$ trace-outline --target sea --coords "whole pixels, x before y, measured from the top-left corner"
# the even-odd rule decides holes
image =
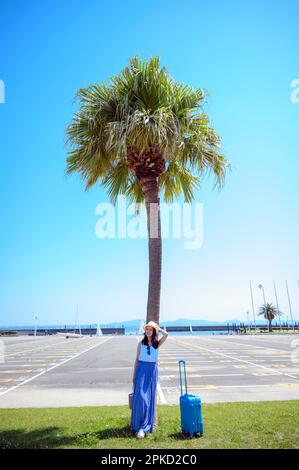
[[[100,324],[100,327],[105,328],[110,328],[125,327],[125,335],[134,335],[138,334],[139,330],[139,326],[131,326],[123,325],[118,323],[116,324]],[[77,325],[61,325],[37,325],[37,331],[40,329],[46,329],[50,331],[53,329],[68,329],[79,330]],[[24,326],[16,325],[11,325],[9,326],[0,326],[0,331],[1,329],[14,330],[34,330],[36,325],[22,325]],[[206,331],[193,331],[193,335],[219,335],[228,334],[227,328],[223,331],[216,330]],[[178,331],[173,332],[168,333],[172,335],[190,335],[190,331]],[[81,329],[97,328],[97,324],[86,324],[84,325],[80,325]],[[230,330],[230,335],[235,333]]]

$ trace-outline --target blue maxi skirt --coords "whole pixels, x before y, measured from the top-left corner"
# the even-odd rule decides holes
[[[152,362],[138,361],[133,392],[132,408],[131,421],[131,427],[134,432],[138,432],[141,428],[146,433],[152,433],[155,419],[155,401],[158,378],[158,370],[156,362]]]

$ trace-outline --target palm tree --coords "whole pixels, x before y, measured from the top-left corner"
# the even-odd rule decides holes
[[[269,323],[269,332],[272,332],[272,322],[275,318],[283,315],[283,313],[276,307],[271,303],[267,303],[262,305],[261,304],[258,315],[262,315]]]
[[[97,84],[82,88],[77,93],[80,103],[80,108],[67,128],[68,142],[71,146],[67,160],[67,174],[78,172],[86,183],[86,190],[98,182],[107,188],[111,201],[115,203],[119,195],[125,195],[132,202],[139,204],[145,202],[147,215],[149,264],[148,300],[147,305],[147,321],[152,320],[159,322],[161,279],[162,247],[160,219],[160,192],[167,203],[183,194],[185,202],[192,202],[194,195],[194,190],[199,187],[200,177],[206,173],[212,172],[215,177],[215,186],[222,187],[228,162],[220,153],[220,138],[211,126],[207,115],[204,111],[205,95],[202,89],[196,89],[176,81],[170,77],[165,68],[160,67],[160,57],[154,57],[147,61],[135,57],[130,60],[129,65],[117,76],[113,76],[107,84]]]

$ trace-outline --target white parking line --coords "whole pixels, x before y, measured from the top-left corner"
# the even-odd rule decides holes
[[[195,364],[201,363],[205,364],[210,363],[214,363],[214,361],[210,360],[209,361],[203,360],[195,360],[191,358],[190,359],[190,363]],[[177,358],[173,360],[161,360],[162,364],[178,364],[178,358]],[[185,355],[184,356],[185,358]]]
[[[55,341],[57,342],[53,342],[50,344],[44,345],[41,347],[36,347],[32,349],[25,349],[21,351],[11,352],[5,354],[5,357],[8,357],[22,354],[26,354],[27,352],[38,351],[44,351],[49,347],[51,347],[60,344],[62,345],[62,341]],[[74,341],[78,341],[78,338],[67,342],[70,344],[74,342]]]
[[[239,373],[235,374],[231,373],[233,374],[188,374],[188,378],[193,378],[212,377],[226,377],[239,376],[243,376],[246,374]],[[160,375],[160,380],[169,380],[179,378],[179,375],[162,375],[161,377]],[[194,386],[193,384],[192,387]]]
[[[25,380],[19,384],[8,389],[0,393],[0,397],[7,393],[18,388],[27,383],[48,372],[66,363],[95,348],[103,344],[111,339],[111,336],[100,343],[94,345],[89,348],[84,350],[69,358],[61,362],[56,364],[50,368],[46,369],[32,377],[26,380]]]
[[[276,353],[279,353],[279,351],[286,353],[289,351],[285,349],[281,349],[273,348],[270,346],[252,345],[254,344],[238,342],[234,340],[233,343],[236,344],[243,346],[250,346],[258,350],[259,349],[263,349],[276,351]],[[216,343],[222,342],[231,346],[232,343],[223,339],[214,338],[209,341]],[[239,351],[239,350],[235,350],[237,354]],[[281,345],[281,343],[277,342],[277,344]],[[242,350],[245,351],[245,350],[246,349]],[[249,349],[248,349],[249,351],[251,350]],[[290,344],[285,344],[288,345]]]
[[[264,343],[262,344],[265,344],[270,341],[275,344],[280,345],[288,346],[293,339],[294,339],[293,335],[289,335],[291,336],[285,337],[281,336],[278,342],[277,338],[274,339],[272,336],[271,338],[252,336],[254,337],[244,337],[244,342],[247,338],[247,340],[253,340],[258,342],[260,341]],[[235,340],[239,340],[240,342],[240,337],[239,337],[235,339],[234,338],[233,343],[237,343],[237,341]],[[246,342],[242,343],[245,345],[249,345],[251,343]]]
[[[216,391],[219,389],[229,389],[250,388],[262,388],[266,389],[266,390],[270,388],[273,389],[273,384],[248,384],[244,385],[192,385],[190,388],[194,391],[199,391],[204,389],[214,391],[218,392]],[[163,388],[166,392],[171,393],[180,393],[179,387],[172,387],[164,386]],[[289,383],[291,384],[276,384],[279,386],[297,386],[297,384]]]
[[[199,377],[228,377],[239,376],[243,376],[246,374],[242,374],[243,373],[239,374],[200,374]]]
[[[243,360],[245,359],[240,359],[236,357],[227,355],[228,354],[221,353],[217,351],[206,348],[190,343],[186,343],[182,341],[172,338],[171,339],[171,340],[183,345],[184,346],[190,347],[211,352],[212,353],[221,356],[229,358],[235,361],[240,362],[254,366],[258,368],[260,368],[274,372],[278,375],[283,375],[296,379],[298,379],[298,377],[291,374],[284,373],[268,367],[254,363],[254,362]]]
[[[272,388],[273,390],[273,384],[249,384],[245,385],[220,385],[216,387],[218,388],[264,388]]]
[[[163,392],[159,382],[158,382],[157,386],[157,390],[159,395],[160,403],[163,404],[167,404],[167,401],[166,400]]]

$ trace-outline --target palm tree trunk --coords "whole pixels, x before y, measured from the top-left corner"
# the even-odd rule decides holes
[[[269,332],[272,332],[272,320],[269,320]]]
[[[145,200],[147,215],[148,241],[149,267],[148,297],[147,306],[147,315],[146,322],[152,320],[159,323],[160,309],[161,276],[162,262],[162,246],[161,233],[160,210],[160,204],[157,177],[154,175],[140,177],[140,183]]]

